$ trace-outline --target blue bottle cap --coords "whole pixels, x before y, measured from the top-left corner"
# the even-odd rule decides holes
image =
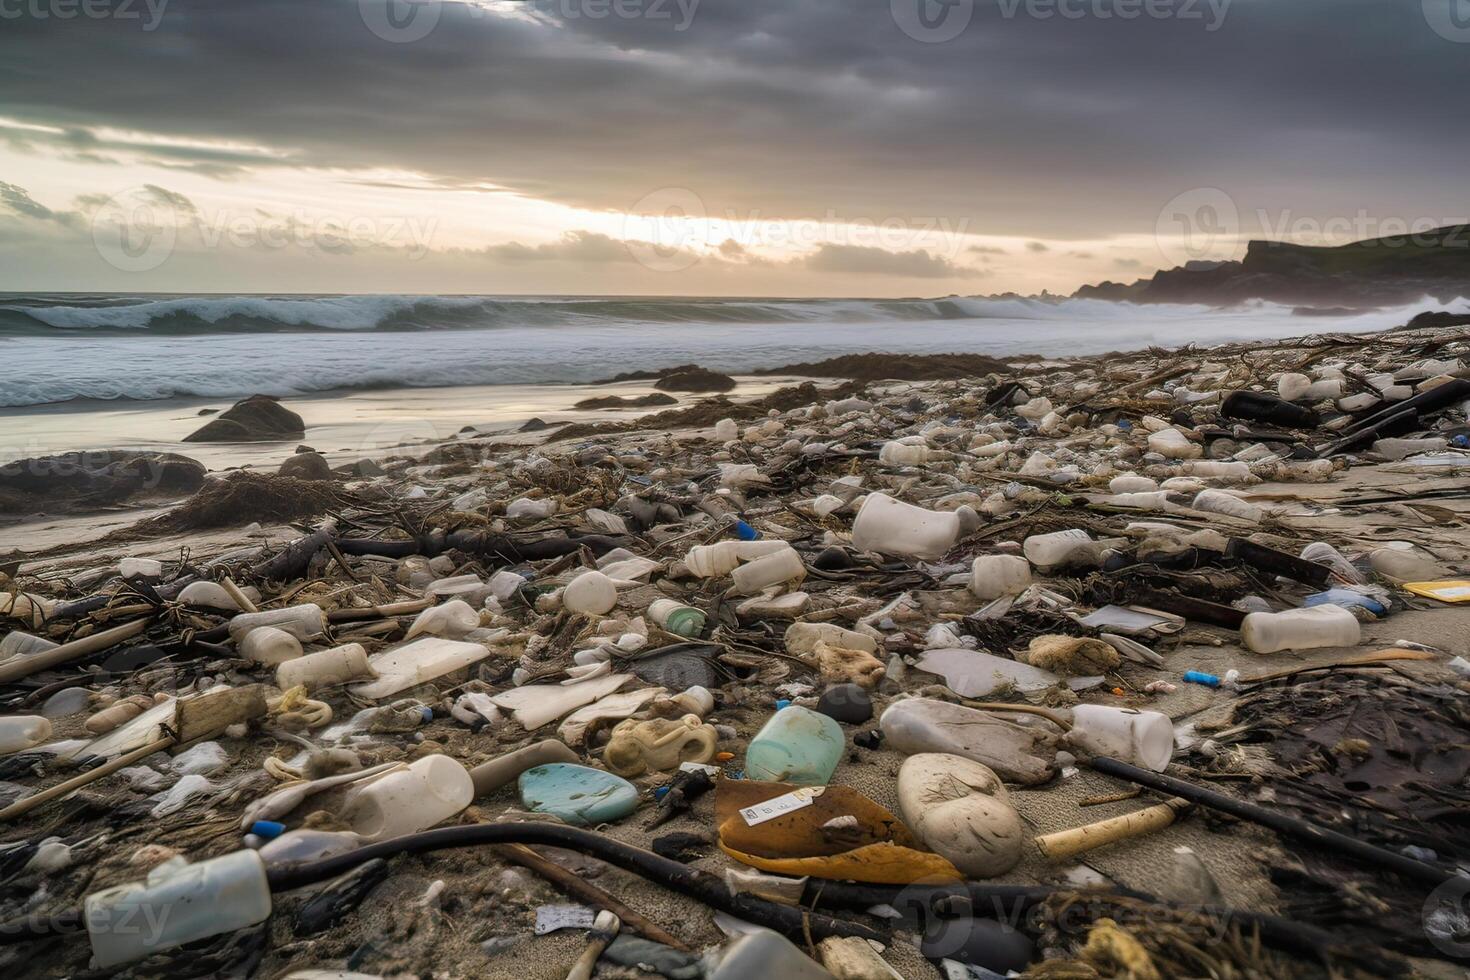
[[[737,536],[740,540],[749,541],[760,539],[760,533],[753,527],[743,520],[737,520],[734,528]]]
[[[250,833],[267,840],[276,838],[286,831],[285,824],[279,822],[266,820],[257,820],[251,825]]]
[[[775,702],[775,706],[778,711],[790,706],[792,702],[788,699],[779,699]]]

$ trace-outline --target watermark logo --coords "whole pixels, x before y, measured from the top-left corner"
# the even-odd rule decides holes
[[[1167,262],[1180,266],[1191,261],[1219,258],[1222,250],[1234,245],[1240,230],[1239,212],[1233,199],[1221,189],[1210,187],[1189,190],[1174,197],[1161,210],[1156,221],[1155,236],[1157,247]]]
[[[171,256],[176,242],[179,216],[173,204],[146,186],[124,191],[107,199],[92,213],[91,231],[94,248],[105,261],[120,271],[133,273],[150,271],[159,267]]]
[[[914,40],[923,43],[944,43],[959,37],[968,27],[974,15],[974,0],[890,0],[890,9],[892,18],[903,33]]]
[[[364,24],[374,35],[390,43],[412,43],[428,37],[436,28],[442,14],[443,0],[358,0],[359,14]]]
[[[1424,17],[1432,30],[1441,37],[1454,43],[1470,43],[1470,0],[1421,0]]]
[[[67,21],[82,18],[90,20],[111,20],[127,22],[140,22],[143,32],[151,32],[157,29],[165,14],[169,0],[0,0],[0,20],[18,20],[25,19],[42,21],[55,20]]]
[[[691,189],[679,187],[668,187],[654,190],[637,201],[624,216],[622,237],[635,261],[652,271],[661,272],[679,272],[691,268],[701,260],[701,253],[698,249],[705,239],[702,230],[708,216],[703,200]]]

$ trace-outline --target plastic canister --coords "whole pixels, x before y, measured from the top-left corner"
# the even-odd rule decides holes
[[[1173,723],[1169,717],[1159,712],[1090,704],[1080,704],[1072,709],[1073,727],[1067,737],[1069,742],[1093,755],[1108,756],[1158,772],[1166,770],[1172,756],[1174,745]]]
[[[372,841],[420,832],[461,812],[474,798],[473,780],[463,765],[450,757],[436,754],[423,757],[404,768],[394,770],[374,779],[354,791],[342,815],[353,831]]]
[[[948,512],[933,511],[899,501],[879,491],[867,496],[853,524],[853,545],[860,550],[924,559],[935,559],[943,556],[958,540],[964,530],[960,511]]]
[[[655,623],[668,632],[681,637],[690,638],[699,636],[703,631],[706,621],[705,613],[699,609],[666,598],[656,600],[648,606],[647,614]]]
[[[302,656],[303,650],[300,640],[290,632],[273,626],[263,626],[249,630],[238,643],[238,653],[245,659],[262,665],[273,666]]]
[[[284,691],[302,684],[310,691],[324,687],[373,675],[365,649],[360,643],[351,643],[306,655],[280,664],[276,670],[277,686]]]
[[[602,615],[613,609],[618,601],[616,587],[610,578],[600,571],[590,570],[577,576],[566,587],[562,596],[563,605],[570,611],[586,615]]]
[[[1226,491],[1211,489],[1206,489],[1197,494],[1190,505],[1193,510],[1233,517],[1253,523],[1258,523],[1264,515],[1263,509]]]
[[[1022,592],[1032,582],[1031,565],[1025,558],[1009,555],[987,555],[977,557],[972,564],[972,572],[969,587],[972,593],[982,600],[992,600],[1004,595]]]
[[[750,742],[746,754],[746,776],[751,779],[792,783],[798,785],[827,785],[839,761],[845,744],[841,727],[832,718],[797,705],[790,705],[776,712]]]
[[[1245,644],[1252,652],[1261,653],[1329,647],[1357,646],[1361,638],[1361,625],[1352,612],[1338,605],[1325,604],[1275,613],[1252,613],[1246,616],[1241,626],[1241,635]]]
[[[1203,454],[1203,447],[1193,442],[1179,430],[1171,427],[1149,434],[1147,441],[1149,450],[1170,459],[1190,460],[1200,458]]]
[[[1126,473],[1112,478],[1109,483],[1109,490],[1114,494],[1137,493],[1144,493],[1157,490],[1160,486],[1154,479],[1130,473]]]
[[[1088,557],[1095,558],[1101,545],[1083,529],[1071,529],[1045,534],[1028,536],[1023,543],[1023,554],[1038,569],[1045,571]]]
[[[271,895],[263,860],[254,850],[244,849],[189,865],[181,857],[154,868],[143,882],[126,883],[94,893],[85,898],[85,920],[97,966],[103,969],[141,958],[154,952],[253,925],[270,917]]]
[[[888,442],[880,448],[879,461],[884,466],[913,466],[928,462],[933,456],[933,452],[921,437],[912,437]]]

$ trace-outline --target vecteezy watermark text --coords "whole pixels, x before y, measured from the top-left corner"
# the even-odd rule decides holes
[[[156,31],[165,13],[170,0],[0,0],[0,20],[54,20],[67,21],[79,18],[95,20],[139,21],[144,32]]]
[[[375,36],[392,43],[411,43],[428,37],[437,27],[447,4],[456,3],[472,16],[513,13],[543,17],[563,21],[621,19],[672,23],[674,32],[682,32],[690,28],[702,0],[503,0],[499,3],[489,4],[464,0],[358,0],[359,13],[363,22]]]
[[[1126,21],[1144,19],[1198,22],[1211,34],[1223,26],[1233,0],[995,0],[1001,19]],[[975,0],[890,0],[890,12],[895,22],[907,36],[924,43],[942,43],[957,38],[970,27],[975,11]]]

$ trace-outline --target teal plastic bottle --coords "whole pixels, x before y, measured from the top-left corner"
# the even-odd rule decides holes
[[[754,780],[784,782],[800,785],[827,785],[841,757],[845,744],[843,733],[835,719],[793,704],[775,713],[750,743],[746,755],[746,778]]]

